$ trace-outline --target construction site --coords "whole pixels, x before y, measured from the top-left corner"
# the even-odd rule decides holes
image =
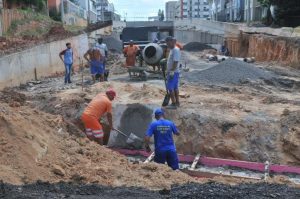
[[[26,22],[13,26],[10,33],[0,38],[0,198],[300,198],[300,28],[250,28],[245,25],[203,20],[180,20],[176,22],[119,22],[111,21],[92,24],[86,28],[71,28],[40,15],[30,15]],[[178,128],[181,136],[174,138],[179,160],[179,170],[174,171],[166,165],[154,163],[152,153],[145,150],[143,140],[150,123],[155,120],[154,110],[161,107],[166,93],[165,82],[161,71],[152,69],[162,58],[160,45],[149,40],[149,35],[157,32],[174,36],[183,47],[181,51],[179,92],[180,106],[176,109],[163,108],[166,118],[174,122]],[[112,87],[118,93],[113,103],[113,126],[126,134],[125,136],[112,129],[107,145],[102,146],[88,139],[84,132],[85,128],[81,120],[82,113],[94,97]],[[109,74],[106,81],[93,83],[88,63],[84,60],[84,53],[101,37],[109,50],[106,68]],[[67,42],[71,42],[74,53],[74,68],[72,72],[72,83],[64,84],[64,65],[59,58],[59,52],[64,49]],[[141,55],[136,57],[136,66],[129,68],[125,66],[126,58],[123,54],[123,49],[131,39],[143,48]],[[232,55],[228,56],[220,55],[219,49],[225,40]],[[130,144],[126,138],[132,134],[141,139],[137,144]],[[108,126],[107,118],[101,118],[104,133]],[[28,36],[28,30],[35,33]],[[155,143],[151,140],[152,151]]]

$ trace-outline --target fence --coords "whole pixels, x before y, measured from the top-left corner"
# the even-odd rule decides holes
[[[70,1],[68,0],[64,0],[64,13],[67,14],[72,14],[77,16],[78,17],[85,19],[87,19],[87,14],[86,10],[85,10],[82,8],[76,5]]]
[[[3,34],[7,32],[12,24],[14,20],[20,20],[25,18],[25,14],[19,11],[20,10],[12,9],[2,9],[0,15],[2,12],[2,22],[1,20],[2,28],[2,32]]]

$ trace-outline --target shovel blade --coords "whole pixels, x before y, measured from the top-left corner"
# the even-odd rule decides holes
[[[164,100],[162,104],[163,107],[168,106],[170,99],[170,95],[168,92],[165,96]]]
[[[138,148],[142,146],[143,140],[139,137],[132,133],[131,132],[126,142],[128,144],[136,148]]]

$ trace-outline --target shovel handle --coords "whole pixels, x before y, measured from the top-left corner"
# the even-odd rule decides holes
[[[128,136],[126,134],[119,130],[114,128],[113,130],[128,138]]]

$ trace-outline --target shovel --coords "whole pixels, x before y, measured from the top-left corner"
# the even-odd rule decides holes
[[[161,70],[163,71],[163,76],[166,90],[166,94],[163,101],[162,106],[163,107],[168,106],[170,99],[170,94],[167,88],[167,83],[165,69]]]
[[[143,143],[143,139],[142,139],[134,134],[132,133],[131,132],[129,136],[128,136],[124,133],[121,131],[117,129],[114,129],[114,130],[122,135],[127,138],[126,143],[130,145],[136,147],[134,148],[139,148],[142,143]]]

